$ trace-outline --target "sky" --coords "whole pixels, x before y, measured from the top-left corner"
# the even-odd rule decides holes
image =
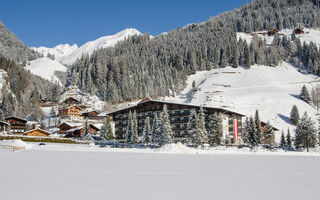
[[[143,33],[147,32],[154,36],[191,23],[198,23],[207,20],[212,16],[215,16],[222,12],[232,10],[244,4],[247,0],[165,0],[101,0],[0,0],[0,21],[22,41],[29,46],[42,46],[53,47],[59,44],[65,44],[65,43],[81,45],[88,41],[97,39],[102,36],[114,34],[126,28],[135,28]]]

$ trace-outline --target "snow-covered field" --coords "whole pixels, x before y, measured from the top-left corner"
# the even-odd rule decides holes
[[[306,103],[298,98],[302,87],[305,84],[309,89],[314,86],[320,83],[320,78],[313,75],[308,75],[298,72],[296,68],[287,63],[283,63],[276,67],[260,66],[256,65],[251,67],[251,69],[245,69],[241,67],[237,68],[228,67],[209,71],[198,72],[194,75],[189,76],[186,89],[179,95],[173,98],[166,98],[166,100],[216,107],[221,107],[242,113],[247,116],[254,115],[255,110],[258,109],[260,114],[261,120],[266,122],[269,121],[275,127],[286,132],[289,127],[291,130],[291,134],[294,134],[294,126],[291,125],[289,119],[292,106],[297,105],[301,116],[306,110],[315,122],[318,117],[316,109]],[[198,89],[191,100],[188,95],[191,90],[193,80],[195,80]],[[281,131],[276,134],[276,141],[280,140]]]
[[[317,199],[318,181],[320,177],[320,157],[308,156],[277,156],[248,154],[244,155],[226,154],[198,154],[183,152],[187,148],[178,145],[168,146],[157,151],[137,149],[112,149],[81,145],[47,145],[45,146],[35,146],[30,150],[12,153],[7,150],[0,149],[1,164],[0,169],[0,192],[1,199],[10,200],[42,200],[73,199],[77,200],[98,199],[164,199],[168,200],[209,199],[291,199]]]

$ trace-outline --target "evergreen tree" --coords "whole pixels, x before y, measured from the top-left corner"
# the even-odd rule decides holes
[[[317,130],[315,126],[315,124],[312,120],[307,114],[307,112],[305,112],[301,119],[297,125],[297,126],[295,134],[295,146],[297,147],[301,146],[307,149],[308,152],[309,150],[309,148],[315,146],[317,142]]]
[[[254,117],[255,123],[256,134],[258,138],[258,144],[260,143],[261,137],[261,123],[258,110],[256,110],[255,115],[255,119]]]
[[[212,145],[220,145],[223,133],[222,117],[221,114],[217,113],[214,113],[213,117],[210,121],[209,126],[209,143]]]
[[[197,126],[198,116],[195,110],[191,110],[188,119],[189,117],[189,120],[187,124],[188,136],[189,142],[193,144],[196,142],[194,140],[197,129]]]
[[[252,116],[251,118],[250,116],[249,124],[250,124],[249,128],[248,137],[248,142],[251,146],[253,148],[257,146],[260,142],[260,138],[259,135],[260,131],[258,131],[256,127],[255,121]]]
[[[100,135],[102,139],[107,140],[113,140],[114,138],[114,136],[112,130],[112,126],[110,120],[110,119],[108,116],[103,122],[103,124],[100,131]]]
[[[242,138],[244,143],[249,143],[249,134],[251,129],[250,126],[250,121],[248,117],[247,116],[243,125],[243,129]]]
[[[274,132],[273,128],[269,122],[270,121],[268,121],[264,128],[265,130],[263,134],[263,139],[264,143],[269,144],[271,146],[275,145],[274,144]]]
[[[283,148],[286,146],[286,140],[285,139],[284,132],[282,131],[280,145],[280,147]]]
[[[293,105],[290,115],[290,117],[292,124],[297,125],[298,123],[300,118],[297,106],[295,105]]]
[[[152,139],[152,132],[150,124],[150,120],[148,116],[145,120],[144,124],[143,135],[143,140],[144,144],[150,144]]]
[[[133,132],[131,140],[131,143],[135,143],[135,144],[139,142],[138,131],[138,123],[137,118],[136,111],[134,111],[132,121],[132,126]]]
[[[304,101],[309,104],[311,101],[311,100],[308,90],[304,84],[301,90],[300,97],[300,98]]]
[[[287,133],[286,140],[286,145],[287,145],[291,147],[292,146],[292,142],[289,128]]]
[[[56,117],[56,113],[53,105],[50,110],[50,116],[52,117]]]
[[[156,145],[160,143],[161,137],[161,124],[160,126],[161,122],[160,119],[158,117],[157,113],[154,114],[152,129],[152,133],[151,142]]]
[[[81,138],[84,140],[93,140],[91,133],[90,134],[88,126],[88,122],[86,119],[83,126],[83,133]]]
[[[169,116],[167,109],[167,107],[165,104],[163,107],[163,111],[161,112],[160,117],[161,125],[160,123],[161,136],[159,141],[159,145],[161,146],[165,144],[169,144],[173,142],[173,130],[172,132]]]
[[[194,138],[193,140],[195,145],[200,146],[204,144],[208,143],[208,134],[205,127],[205,115],[203,109],[203,107],[201,107],[200,110],[198,117],[198,120],[196,122],[196,128],[197,126],[195,133]]]
[[[132,112],[130,111],[129,113],[127,125],[125,137],[125,142],[127,143],[131,143],[131,139],[132,139],[134,133],[133,128],[133,123]]]

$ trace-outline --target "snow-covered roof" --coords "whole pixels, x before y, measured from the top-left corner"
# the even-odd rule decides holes
[[[51,133],[42,129],[38,128],[31,130],[24,133],[24,135],[25,135],[31,132],[35,131],[39,131],[45,133],[49,135],[51,135]]]
[[[26,123],[28,121],[26,120],[18,117],[12,116],[8,117],[4,120],[14,119],[22,121]]]

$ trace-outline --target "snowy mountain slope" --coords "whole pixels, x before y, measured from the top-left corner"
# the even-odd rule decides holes
[[[59,82],[61,86],[61,84],[60,80],[56,77],[54,73],[55,71],[59,71],[66,72],[67,70],[66,66],[65,66],[58,62],[54,60],[52,60],[46,57],[42,57],[32,61],[28,62],[25,68],[27,70],[28,70],[32,73],[39,76],[52,82]]]
[[[293,134],[293,126],[289,123],[290,112],[293,105],[297,105],[301,116],[306,111],[315,121],[317,112],[314,108],[297,98],[304,83],[309,88],[320,83],[320,78],[313,75],[306,75],[299,72],[291,65],[287,63],[283,63],[277,67],[258,66],[254,65],[251,69],[237,68],[230,67],[208,71],[198,72],[194,75],[189,76],[188,81],[188,85],[184,91],[178,96],[174,98],[172,97],[166,99],[181,102],[217,107],[221,107],[242,113],[248,116],[254,115],[255,110],[258,109],[262,121],[270,121],[274,127],[283,130],[292,129],[291,133]],[[195,80],[198,89],[195,93],[191,100],[188,94],[191,90],[193,80]],[[281,132],[276,134],[276,140],[279,141]]]
[[[5,83],[7,75],[7,72],[5,71],[6,70],[0,69],[0,91],[1,91],[3,86]]]
[[[52,48],[44,47],[31,47],[31,49],[40,53],[47,57],[48,53],[55,56],[55,59],[58,60],[63,57],[70,55],[71,53],[77,49],[78,49],[78,46],[75,44],[71,46],[72,45],[66,44],[60,44],[62,45],[58,45]]]
[[[295,36],[298,38],[300,38],[302,45],[305,41],[308,45],[311,41],[314,42],[318,47],[319,49],[320,45],[320,30],[318,29],[305,29],[307,28],[303,29],[306,32],[303,34],[299,34]],[[246,40],[248,44],[251,43],[253,37],[254,36],[249,33],[244,33],[238,32],[237,35],[237,39],[239,40],[241,38]],[[267,44],[272,44],[274,37],[274,36],[263,35],[261,34],[257,34],[260,38],[265,39]],[[294,29],[286,29],[279,31],[279,33],[281,38],[281,34],[288,36],[286,37],[292,38],[291,37],[293,30]]]
[[[88,55],[92,54],[94,50],[96,50],[100,48],[105,48],[113,46],[118,42],[125,39],[130,36],[136,35],[140,35],[141,33],[137,30],[132,28],[128,28],[114,35],[101,37],[96,40],[87,42],[79,48],[74,50],[70,55],[59,58],[58,61],[64,64],[69,65],[73,64],[74,62],[84,54],[88,54]]]

